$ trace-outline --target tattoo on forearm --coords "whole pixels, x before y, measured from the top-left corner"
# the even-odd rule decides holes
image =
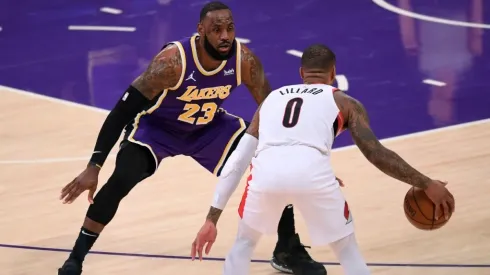
[[[245,84],[251,93],[258,104],[262,102],[272,90],[269,83],[267,79],[262,65],[258,57],[251,51],[243,46],[242,47],[242,62],[248,63],[248,71],[242,73],[248,74],[248,77],[244,78]]]
[[[431,180],[412,167],[397,154],[382,145],[374,134],[369,125],[369,119],[366,111],[362,104],[358,101],[349,96],[344,95],[338,107],[345,112],[345,108],[349,108],[348,126],[354,141],[366,158],[381,171],[390,176],[401,181],[417,187],[425,188]]]
[[[158,54],[151,62],[147,68],[132,84],[138,90],[149,99],[153,99],[158,94],[165,89],[171,88],[177,84],[179,80],[182,68],[182,62],[179,49],[174,45],[170,45],[170,46]]]
[[[210,208],[207,216],[206,219],[210,221],[216,225],[219,219],[222,212],[222,210],[220,209],[215,208],[211,206]]]

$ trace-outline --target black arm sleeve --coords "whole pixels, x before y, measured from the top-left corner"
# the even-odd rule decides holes
[[[145,109],[151,101],[145,97],[142,93],[132,86],[130,86],[119,100],[107,117],[103,124],[98,136],[92,156],[90,160],[89,164],[99,166],[97,167],[102,167],[108,155],[119,138],[123,129],[129,122],[135,118],[137,114]]]

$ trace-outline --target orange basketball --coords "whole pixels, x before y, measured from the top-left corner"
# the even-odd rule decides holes
[[[446,220],[442,214],[437,221],[435,218],[435,206],[432,201],[428,198],[426,194],[422,189],[413,187],[408,190],[404,199],[404,209],[405,215],[409,222],[415,227],[422,230],[434,230],[440,228],[446,224],[450,219]]]

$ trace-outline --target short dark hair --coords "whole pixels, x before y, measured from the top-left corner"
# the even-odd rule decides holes
[[[320,44],[315,44],[308,47],[303,53],[301,60],[301,66],[306,69],[325,69],[329,70],[335,65],[336,61],[336,57],[334,53],[331,49],[324,45]]]
[[[208,3],[201,9],[200,16],[200,21],[202,21],[206,16],[208,12],[219,10],[223,10],[230,9],[228,6],[223,3],[219,1],[213,1]]]

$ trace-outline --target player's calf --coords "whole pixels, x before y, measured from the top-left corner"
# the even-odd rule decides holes
[[[150,171],[154,171],[154,162],[152,158],[148,156],[147,149],[138,145],[126,143],[121,148],[116,161],[116,168],[106,184],[100,190],[95,197],[94,202],[89,208],[83,226],[79,232],[78,237],[72,250],[69,257],[58,271],[58,275],[79,275],[82,271],[82,264],[86,255],[90,250],[96,241],[104,227],[112,220],[116,213],[120,202],[140,181],[151,175]]]
[[[345,237],[330,244],[331,249],[332,249],[339,261],[346,275],[369,275],[371,274],[358,246],[354,233],[353,233]]]

